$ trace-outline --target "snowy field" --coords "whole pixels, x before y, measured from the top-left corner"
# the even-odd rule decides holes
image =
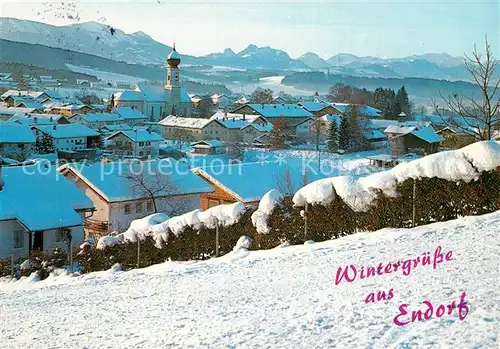
[[[203,262],[178,263],[170,262],[131,272],[109,271],[76,277],[62,276],[50,278],[42,282],[33,282],[27,279],[17,282],[0,281],[0,348],[498,348],[500,321],[500,288],[498,276],[500,252],[499,239],[500,211],[486,216],[472,217],[411,229],[386,229],[371,233],[363,233],[328,242],[278,248],[267,251],[233,253],[224,257]],[[335,275],[340,265],[371,266],[415,258],[428,251],[433,255],[437,246],[442,246],[443,253],[452,250],[452,259],[438,264],[435,270],[429,265],[412,268],[410,276],[403,276],[400,270],[384,275],[335,284]],[[421,303],[427,300],[436,306],[458,301],[464,291],[469,310],[464,319],[460,320],[456,309],[449,315],[399,326],[392,323],[401,304],[409,304],[408,311],[427,308]],[[365,298],[370,292],[387,291],[392,288],[394,296],[391,300],[365,304]]]

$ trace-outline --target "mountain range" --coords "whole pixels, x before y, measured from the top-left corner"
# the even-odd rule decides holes
[[[413,77],[452,80],[468,80],[468,75],[464,68],[462,59],[445,54],[425,54],[399,58],[360,57],[347,53],[339,53],[327,59],[323,59],[315,53],[309,52],[296,59],[291,58],[287,52],[266,46],[261,47],[251,44],[243,50],[237,53],[228,48],[221,52],[198,57],[182,54],[183,66],[204,65],[228,67],[243,69],[260,69],[306,71],[322,70],[331,74],[364,77],[394,78]],[[63,26],[55,26],[43,23],[12,18],[0,18],[0,39],[48,46],[77,52],[88,53],[116,61],[144,65],[166,65],[165,58],[171,51],[171,47],[156,41],[144,32],[126,33],[119,29],[98,22],[86,22]]]

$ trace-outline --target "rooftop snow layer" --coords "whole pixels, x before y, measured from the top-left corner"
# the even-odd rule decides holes
[[[75,210],[88,209],[93,207],[92,201],[53,168],[45,169],[41,173],[38,166],[29,166],[25,167],[4,167],[2,177],[5,185],[0,192],[0,220],[16,219],[31,231],[51,229],[74,226],[83,224],[82,219]]]
[[[160,121],[158,124],[163,126],[192,128],[199,129],[205,127],[209,123],[214,120],[198,118],[179,117],[170,115]]]
[[[0,144],[11,143],[15,144],[18,143],[36,143],[36,137],[28,126],[11,123],[0,123]]]
[[[121,133],[127,137],[131,140],[135,142],[145,142],[158,141],[162,141],[164,140],[162,136],[154,132],[150,132],[146,129],[142,128],[137,128],[139,129],[129,130],[121,130],[110,136],[105,139],[110,139]]]
[[[280,117],[293,118],[311,118],[314,116],[310,112],[300,106],[296,104],[248,104],[247,106],[251,108],[260,114],[267,118],[276,118]]]
[[[158,197],[165,196],[195,194],[199,193],[212,192],[213,188],[200,178],[191,172],[186,164],[170,159],[164,159],[140,162],[129,162],[125,161],[108,163],[99,163],[82,166],[81,164],[64,165],[60,170],[68,167],[78,176],[101,195],[109,202],[115,202],[133,200],[145,198],[144,194],[138,190],[134,190],[131,180],[127,178],[133,171],[135,174],[141,173],[140,168],[142,166],[144,177],[144,181],[154,187],[159,187],[158,184],[166,189],[158,192]]]
[[[432,154],[416,160],[400,164],[390,170],[376,173],[364,177],[350,176],[343,176],[327,178],[311,183],[297,191],[293,199],[294,203],[299,206],[304,206],[306,202],[326,205],[331,202],[334,195],[333,189],[350,207],[357,211],[364,211],[368,209],[376,195],[376,190],[381,190],[387,195],[392,196],[397,195],[395,191],[397,184],[403,182],[408,179],[429,178],[435,177],[451,181],[462,180],[468,182],[478,177],[481,172],[492,170],[500,166],[500,141],[482,141],[457,150],[447,151]]]
[[[65,138],[87,137],[94,136],[98,136],[99,133],[83,125],[79,124],[62,124],[64,125],[44,126],[33,126],[42,132],[49,134],[52,137],[56,139]]]
[[[113,109],[113,112],[116,113],[125,119],[142,119],[147,117],[142,113],[142,112],[137,109],[128,107],[117,107]]]

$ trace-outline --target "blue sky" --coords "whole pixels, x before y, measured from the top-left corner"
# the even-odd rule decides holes
[[[316,52],[323,57],[329,57],[337,53],[346,52],[364,56],[369,55],[384,57],[400,57],[416,53],[445,52],[455,56],[460,56],[471,51],[475,42],[480,46],[487,34],[497,56],[499,51],[500,13],[499,1],[412,1],[408,0],[390,1],[307,1],[295,2],[273,1],[187,1],[179,2],[162,0],[125,2],[113,0],[104,2],[93,1],[57,2],[47,5],[47,1],[32,2],[1,0],[0,16],[23,18],[59,25],[74,23],[74,20],[62,19],[58,15],[73,11],[80,15],[80,21],[97,20],[130,32],[142,30],[157,40],[171,45],[174,40],[182,53],[197,55],[220,51],[228,46],[237,52],[251,43],[261,46],[270,46],[285,50],[294,58],[308,51]],[[70,3],[75,3],[75,11],[68,7]]]

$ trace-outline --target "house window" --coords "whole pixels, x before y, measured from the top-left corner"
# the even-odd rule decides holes
[[[146,205],[146,208],[147,212],[153,212],[153,203],[152,201],[148,201]]]
[[[146,142],[146,146],[150,146],[151,144],[151,142]]]
[[[139,142],[139,146],[144,146],[144,142]]]
[[[24,245],[24,231],[22,230],[17,230],[13,232],[14,234],[13,248],[22,248]]]
[[[131,206],[130,204],[126,204],[124,207],[124,214],[126,215],[130,215],[131,213]]]
[[[143,150],[142,152],[141,150],[139,153],[139,157],[140,155],[142,157],[144,154]]]
[[[136,206],[135,211],[136,209],[136,213],[141,213],[143,212],[143,208],[142,203],[137,203]]]

